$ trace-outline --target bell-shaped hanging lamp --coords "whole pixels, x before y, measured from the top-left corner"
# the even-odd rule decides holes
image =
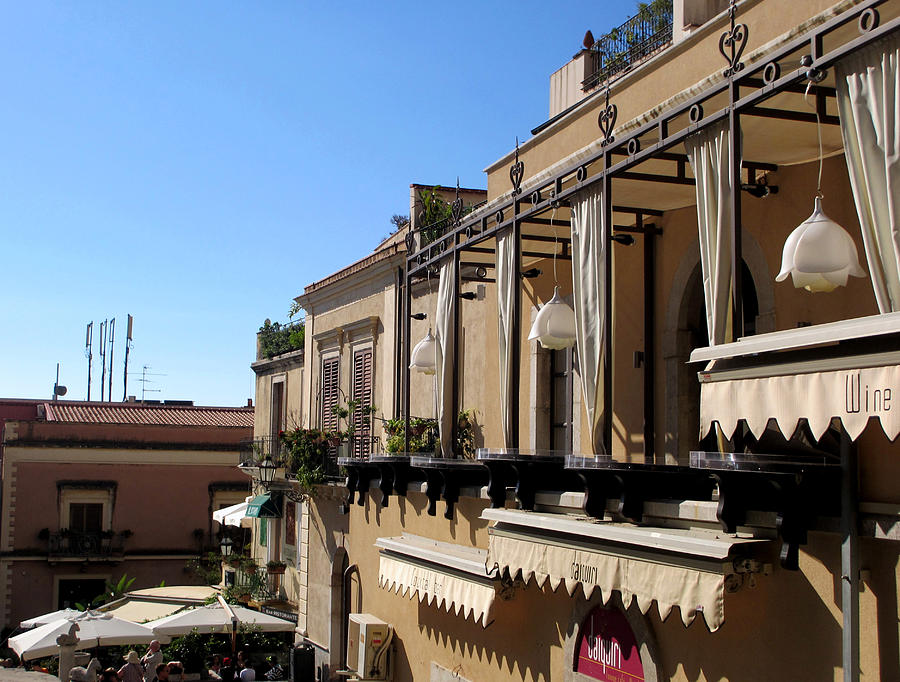
[[[575,314],[571,307],[566,304],[559,296],[559,288],[555,286],[553,296],[538,312],[529,334],[529,340],[538,340],[544,348],[554,350],[563,349],[574,346],[576,339]]]
[[[412,350],[410,368],[427,375],[433,375],[436,371],[436,340],[429,328],[427,335],[421,340],[416,345]]]
[[[865,273],[859,263],[857,248],[852,238],[845,229],[828,217],[822,210],[821,197],[816,197],[813,214],[791,232],[784,245],[781,270],[775,281],[784,281],[790,274],[795,288],[804,288],[812,292],[829,292],[840,286],[846,286],[848,276],[863,277]]]

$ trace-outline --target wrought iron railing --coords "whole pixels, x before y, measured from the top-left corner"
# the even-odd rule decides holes
[[[422,226],[410,231],[406,236],[408,253],[414,253],[437,241],[450,232],[460,218],[466,216],[487,204],[487,200],[463,207],[459,215],[455,217],[452,215],[433,223]]]
[[[586,91],[611,80],[614,76],[627,71],[669,45],[672,40],[673,17],[672,0],[655,0],[642,7],[639,13],[597,40],[591,48],[592,67],[590,76],[584,80],[582,88]]]
[[[290,460],[288,448],[279,436],[265,436],[242,442],[240,450],[240,465],[249,467],[258,466],[269,456],[276,467],[284,468],[286,478],[293,478],[292,464]],[[338,479],[342,476],[337,460],[341,457],[363,458],[376,451],[380,441],[377,436],[355,435],[343,439],[341,442],[328,447],[327,452],[322,458],[321,463],[326,479]],[[363,446],[363,440],[368,444],[368,448]]]
[[[95,558],[116,557],[124,555],[126,537],[131,533],[107,531],[90,532],[80,531],[65,530],[57,532],[50,533],[48,537],[48,554],[52,557],[84,557]]]

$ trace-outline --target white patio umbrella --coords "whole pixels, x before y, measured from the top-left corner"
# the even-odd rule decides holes
[[[163,639],[148,628],[113,616],[108,613],[87,611],[70,618],[63,618],[10,638],[7,643],[19,656],[22,660],[27,660],[57,654],[59,650],[56,640],[59,635],[68,633],[72,624],[76,623],[79,627],[76,633],[79,640],[75,650],[82,650],[102,646],[133,644],[145,644],[155,639]]]
[[[77,616],[84,612],[74,609],[66,608],[31,618],[20,622],[20,627],[24,629],[28,629],[47,624],[54,621],[71,618]]]
[[[232,630],[232,617],[222,605],[217,603],[179,612],[144,624],[158,635],[176,636],[190,633],[195,628],[201,633],[217,633],[230,634]],[[295,630],[295,626],[292,622],[236,605],[227,605],[239,623],[254,625],[265,632],[287,632]]]

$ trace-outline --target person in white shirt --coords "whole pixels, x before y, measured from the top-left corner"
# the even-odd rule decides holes
[[[245,658],[243,662],[244,666],[240,673],[240,678],[241,682],[255,682],[256,678],[255,670],[251,666],[250,660]]]

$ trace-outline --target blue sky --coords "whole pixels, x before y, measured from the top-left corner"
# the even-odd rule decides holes
[[[264,319],[286,320],[289,304],[304,286],[367,254],[391,230],[390,215],[407,212],[410,182],[485,187],[484,169],[547,118],[550,74],[577,52],[587,28],[598,36],[634,13],[635,3],[576,0],[554,6],[532,1],[429,3],[407,2],[32,2],[6,3],[0,31],[2,161],[0,165],[0,233],[2,241],[3,321],[0,336],[0,397],[50,397],[57,362],[71,399],[84,399],[88,380],[83,338],[87,322],[117,317],[113,398],[121,401],[125,317],[136,317],[127,393],[140,395],[142,365],[154,372],[146,398],[194,400],[198,404],[240,405],[253,395],[252,362],[256,331]],[[95,323],[92,399],[99,397],[100,367]]]

